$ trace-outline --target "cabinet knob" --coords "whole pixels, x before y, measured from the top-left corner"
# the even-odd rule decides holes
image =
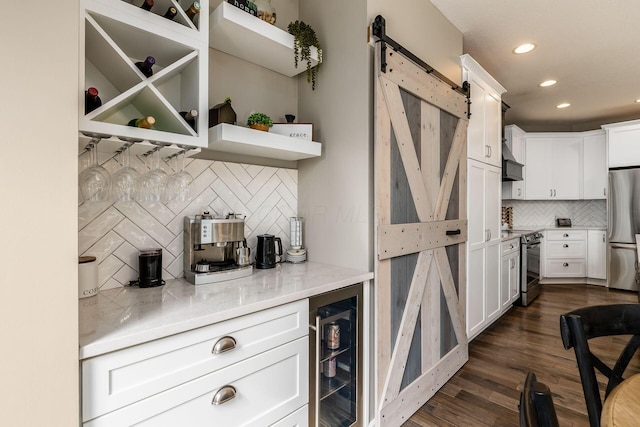
[[[564,233],[563,236],[564,237],[566,238],[570,236],[566,233]]]
[[[564,264],[563,262],[563,266],[565,267],[568,267],[569,265],[569,264],[565,262]]]
[[[235,398],[236,394],[236,390],[233,386],[229,385],[225,385],[216,392],[211,403],[214,405],[220,405],[225,403]]]
[[[567,248],[570,246],[567,244],[563,244],[563,248]]]
[[[236,348],[236,340],[232,337],[228,336],[224,336],[217,341],[214,345],[212,349],[212,354],[220,354],[232,350]]]

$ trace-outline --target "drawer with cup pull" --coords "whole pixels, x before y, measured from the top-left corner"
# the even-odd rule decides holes
[[[307,336],[285,344],[206,375],[200,377],[99,417],[84,422],[83,427],[122,427],[134,425],[142,427],[170,427],[179,426],[192,427],[225,426],[241,426],[264,427],[270,426],[301,409],[304,415],[308,399],[309,370],[308,357],[309,345]]]
[[[568,240],[566,241],[546,241],[546,251],[547,258],[586,258],[586,243],[582,240]]]
[[[82,361],[81,373],[82,379],[82,420],[86,421],[233,364],[304,336],[308,335],[308,301],[305,299],[232,319],[102,355]]]
[[[586,262],[582,259],[573,259],[567,258],[565,259],[559,259],[547,260],[546,266],[547,277],[586,277]]]
[[[569,230],[546,230],[545,235],[547,241],[553,241],[557,240],[561,241],[570,240],[586,240],[587,236],[587,230],[577,230],[571,229]]]
[[[520,240],[519,238],[516,238],[507,240],[501,242],[501,246],[502,256],[508,255],[517,252],[519,252],[520,248]]]

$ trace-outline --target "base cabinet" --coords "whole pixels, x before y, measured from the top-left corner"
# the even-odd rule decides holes
[[[588,230],[588,235],[587,257],[588,261],[587,266],[587,276],[590,278],[606,280],[606,270],[607,266],[606,253],[607,248],[606,243],[606,231],[602,230]]]
[[[503,312],[509,308],[518,299],[520,290],[520,243],[518,238],[502,242],[502,246],[500,293],[501,309]]]
[[[237,426],[306,425],[293,423],[277,424],[308,405],[308,300],[303,300],[103,355],[82,362],[83,425],[87,427],[150,426]]]

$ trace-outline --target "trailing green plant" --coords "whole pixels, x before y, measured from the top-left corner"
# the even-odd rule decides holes
[[[271,118],[265,114],[261,113],[253,113],[248,117],[247,121],[247,125],[250,126],[254,124],[262,124],[266,125],[270,127],[274,124]]]
[[[295,66],[297,69],[299,61],[306,62],[307,66],[306,73],[307,80],[312,86],[312,90],[315,90],[317,79],[317,75],[322,59],[322,50],[315,32],[312,27],[302,21],[297,20],[288,24],[288,32],[294,36],[294,60]],[[318,64],[312,68],[311,63],[311,46],[316,46],[318,54]]]
[[[224,100],[224,103],[231,104],[232,101],[230,97],[226,97]]]

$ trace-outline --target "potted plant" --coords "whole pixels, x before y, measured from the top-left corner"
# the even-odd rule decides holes
[[[312,90],[315,90],[317,79],[317,75],[322,59],[322,51],[315,32],[312,27],[302,21],[297,20],[288,24],[288,32],[294,36],[294,61],[296,69],[300,60],[307,63],[306,75],[307,80],[312,86]],[[311,46],[316,46],[318,54],[318,64],[312,68],[311,57]]]
[[[270,127],[274,124],[271,118],[265,114],[261,113],[252,113],[247,120],[247,125],[253,129],[255,129],[268,132]]]

